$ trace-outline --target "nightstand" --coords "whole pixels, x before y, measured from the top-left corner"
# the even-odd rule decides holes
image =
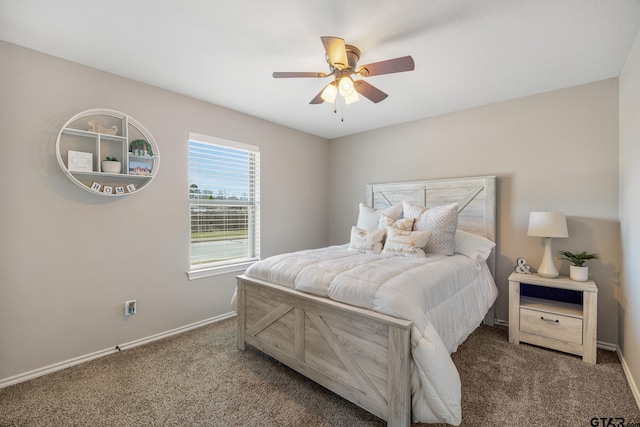
[[[583,282],[574,281],[567,277],[547,278],[534,274],[512,273],[509,277],[509,342],[516,344],[524,342],[581,356],[586,364],[596,364],[597,288],[595,282],[591,280]]]

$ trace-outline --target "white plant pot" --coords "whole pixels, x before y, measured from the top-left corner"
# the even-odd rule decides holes
[[[121,162],[117,161],[102,161],[102,172],[111,173],[121,173]]]
[[[582,266],[582,267],[571,265],[570,268],[570,278],[575,281],[587,281],[588,279],[588,267],[586,266]]]

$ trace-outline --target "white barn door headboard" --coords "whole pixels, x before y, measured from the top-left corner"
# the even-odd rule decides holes
[[[380,209],[395,205],[405,200],[428,208],[457,202],[459,211],[458,220],[458,228],[488,238],[496,243],[496,176],[484,176],[478,177],[448,179],[366,185],[366,200],[368,205]],[[486,261],[493,275],[495,273],[495,253]]]

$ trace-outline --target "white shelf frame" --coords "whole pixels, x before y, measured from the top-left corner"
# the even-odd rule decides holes
[[[70,118],[64,125],[58,134],[56,141],[56,155],[59,166],[68,178],[79,187],[94,194],[109,197],[117,197],[132,194],[148,186],[158,172],[160,165],[159,149],[155,140],[150,132],[141,124],[133,118],[119,111],[108,109],[91,109],[79,113]],[[76,136],[93,140],[93,148],[90,152],[94,155],[92,172],[84,171],[69,171],[63,155],[64,149],[62,140],[65,135]],[[120,135],[114,135],[94,132],[76,128],[80,119],[97,116],[115,118],[120,124],[119,128]],[[107,173],[101,171],[101,163],[103,159],[102,144],[103,140],[121,144],[120,154],[122,166],[122,173]],[[130,127],[136,130],[149,144],[153,151],[154,156],[134,156],[129,150],[130,139],[138,139],[130,135]],[[134,184],[135,190],[118,194],[114,192],[110,194],[96,191],[91,188],[91,183],[83,182],[80,178],[86,178],[112,186],[116,185],[125,187],[130,184]],[[151,175],[137,175],[129,174],[129,167],[131,159],[150,160],[152,165]]]

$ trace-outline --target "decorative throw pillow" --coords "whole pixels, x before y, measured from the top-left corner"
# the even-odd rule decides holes
[[[378,228],[381,215],[384,215],[390,218],[394,221],[396,221],[402,217],[403,209],[402,205],[400,204],[381,210],[370,207],[363,203],[359,203],[359,214],[356,226],[361,229],[368,231],[376,230]]]
[[[385,215],[381,215],[379,221],[378,228],[386,229],[388,227],[393,227],[398,228],[402,230],[408,231],[412,231],[415,219],[411,218],[406,218],[395,221],[392,218]]]
[[[418,218],[427,208],[424,206],[420,205],[407,201],[403,201],[403,218]]]
[[[352,227],[349,249],[365,253],[381,254],[383,242],[386,233],[386,229],[382,229],[371,231],[363,230],[355,226]]]
[[[431,235],[431,233],[427,231],[404,231],[394,227],[387,227],[387,237],[386,242],[382,251],[382,254],[397,256],[405,256],[410,257],[423,258],[426,256],[422,248],[426,245]]]
[[[414,225],[414,230],[425,231],[430,231],[432,235],[425,248],[425,253],[431,253],[447,255],[453,255],[455,251],[455,237],[458,219],[458,203],[453,204],[438,206],[426,209],[422,208],[423,210],[416,219]],[[403,212],[417,213],[419,206],[407,202],[403,202]]]
[[[484,237],[457,229],[455,237],[455,252],[466,256],[473,259],[477,262],[482,262],[486,260],[491,253],[491,251],[496,244],[492,241]]]

